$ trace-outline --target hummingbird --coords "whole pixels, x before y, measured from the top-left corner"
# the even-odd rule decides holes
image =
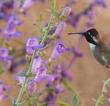
[[[86,31],[84,32],[71,33],[67,33],[70,35],[75,34],[79,34],[83,36],[84,36],[88,43],[92,53],[97,61],[101,64],[107,67],[108,69],[110,66],[110,39],[107,39],[106,36],[101,39],[99,35],[99,32],[95,29],[97,28],[91,28]]]

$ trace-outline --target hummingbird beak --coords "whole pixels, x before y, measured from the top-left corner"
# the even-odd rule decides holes
[[[79,33],[68,33],[69,35],[78,34],[83,35],[85,33],[81,32],[77,32]]]

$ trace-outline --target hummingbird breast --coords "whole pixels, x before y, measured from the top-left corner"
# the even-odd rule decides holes
[[[99,45],[95,46],[95,47],[93,51],[93,54],[98,62],[103,65],[107,67],[107,69],[110,65],[110,51],[106,50],[106,48],[102,49],[102,46]]]

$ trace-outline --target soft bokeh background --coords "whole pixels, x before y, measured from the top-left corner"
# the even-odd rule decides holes
[[[103,80],[108,79],[110,75],[110,69],[107,69],[99,64],[94,58],[91,53],[88,45],[86,41],[87,40],[84,40],[82,45],[81,46],[81,52],[82,50],[85,54],[84,57],[77,59],[73,65],[71,70],[73,73],[73,79],[74,79],[73,83],[77,90],[78,90],[82,100],[84,104],[84,106],[94,106],[94,103],[93,98],[96,98],[98,95],[99,91],[100,91],[103,84]],[[23,34],[23,36],[22,40],[25,41],[26,36],[35,35],[37,32],[36,27],[32,24],[35,23],[36,18],[40,13],[44,14],[43,16],[45,20],[48,19],[48,15],[49,15],[46,9],[48,9],[49,5],[48,3],[46,4],[37,3],[32,7],[30,8],[29,13],[30,15],[27,17],[21,16],[24,21],[25,19],[25,23],[22,28],[19,29],[22,30]],[[107,36],[109,40],[110,38],[110,5],[110,0],[107,0],[108,7],[106,9],[98,8],[97,10],[99,14],[95,19],[94,22],[95,22],[95,26],[99,32],[100,33],[100,37]],[[75,32],[80,31],[80,30],[83,26],[84,25],[85,17],[83,17],[80,22],[80,23],[76,29],[72,28],[69,24],[67,27],[64,33],[63,34],[63,39],[66,45],[68,46],[75,45],[78,41],[78,37],[76,36],[68,36],[67,33],[70,32]],[[12,85],[13,87],[10,93],[12,95],[16,97],[17,93],[18,93],[17,84],[17,83],[14,78],[16,77],[12,74],[8,72],[5,72],[4,74],[0,76],[0,79],[3,79],[5,83],[5,84]],[[72,8],[76,10],[77,11],[81,11],[81,9],[88,5],[89,0],[77,0],[80,2]],[[0,106],[11,106],[11,104],[9,100],[5,100],[2,102],[0,102]],[[66,0],[57,0],[58,2],[58,6],[60,6],[64,3],[68,1]],[[64,58],[65,62],[67,59],[70,59],[70,56],[65,56]],[[1,21],[0,22],[0,26],[1,26],[5,23]],[[110,106],[110,104],[107,104],[103,106]],[[22,39],[20,38],[19,38],[20,40]]]

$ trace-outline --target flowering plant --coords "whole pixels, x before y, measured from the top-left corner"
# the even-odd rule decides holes
[[[85,54],[80,50],[80,46],[82,42],[82,35],[79,39],[79,43],[71,47],[66,46],[64,42],[62,37],[63,33],[67,27],[67,24],[71,24],[73,28],[76,28],[82,17],[85,16],[87,17],[87,21],[82,29],[92,27],[94,24],[94,17],[97,15],[95,10],[97,6],[101,6],[105,8],[107,3],[103,0],[92,0],[89,5],[80,12],[76,13],[71,7],[79,2],[75,0],[67,0],[67,3],[62,6],[58,7],[57,2],[59,1],[55,0],[18,0],[20,1],[13,0],[0,1],[0,19],[5,21],[5,27],[0,28],[0,32],[1,36],[0,37],[0,75],[7,70],[11,71],[12,73],[16,74],[16,80],[18,80],[20,89],[17,97],[16,98],[4,93],[12,88],[8,87],[10,86],[5,86],[1,80],[0,83],[0,100],[10,96],[12,102],[12,106],[23,106],[25,103],[29,106],[82,106],[83,104],[79,95],[75,87],[71,86],[72,80],[71,68],[73,64],[77,58],[81,58]],[[36,23],[34,24],[38,31],[38,35],[32,35],[26,38],[26,43],[19,40],[23,35],[22,31],[18,31],[19,27],[23,27],[26,22],[22,20],[22,16],[26,18],[30,16],[28,11],[32,6],[37,4],[38,2],[45,3],[50,3],[50,9],[45,12],[50,13],[49,20],[44,23],[41,15],[38,17]],[[71,59],[65,62],[60,59],[64,56],[68,54],[72,55]],[[99,99],[104,95],[102,90],[101,97],[95,101],[97,106],[101,103],[102,99]],[[15,47],[10,42],[16,42]],[[64,97],[63,95],[68,95],[68,97]],[[106,83],[110,82],[108,79]],[[49,48],[52,49],[53,50],[49,50]],[[107,85],[105,84],[104,88]]]

